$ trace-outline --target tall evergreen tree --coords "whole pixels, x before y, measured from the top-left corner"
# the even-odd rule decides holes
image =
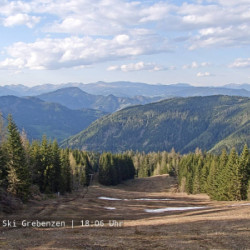
[[[7,145],[8,161],[8,170],[9,190],[14,193],[19,197],[25,201],[29,196],[30,178],[28,166],[26,161],[25,152],[22,143],[21,138],[16,125],[12,118],[9,114],[8,131]]]
[[[0,144],[0,187],[6,188],[7,186],[7,175],[8,175],[6,163],[6,153],[3,147]]]
[[[1,111],[0,113],[0,145],[2,145],[5,140],[7,131],[6,132],[6,127],[4,123],[3,117]]]
[[[249,183],[250,173],[250,168],[249,155],[249,151],[247,145],[245,145],[243,149],[242,153],[239,160],[239,172],[241,180],[241,199],[247,199],[248,181]]]
[[[236,152],[235,148],[233,148],[230,153],[227,164],[226,169],[227,170],[225,178],[226,183],[225,184],[225,195],[227,200],[240,200],[241,198],[241,182],[239,169],[238,156]]]
[[[113,162],[112,155],[111,153],[104,153],[100,156],[99,169],[99,176],[98,174],[99,181],[101,184],[108,185],[112,185],[111,173],[112,169]]]
[[[214,199],[218,198],[217,197],[218,185],[216,177],[217,169],[217,162],[213,159],[210,165],[209,173],[207,181],[207,191],[211,198],[212,197]]]
[[[71,192],[72,190],[72,175],[70,166],[69,155],[69,150],[62,150],[61,153],[61,182],[62,180],[61,187],[61,191],[62,193],[67,192]]]
[[[223,200],[227,199],[226,190],[228,183],[227,185],[228,177],[227,179],[228,171],[227,167],[228,159],[228,155],[226,150],[224,149],[223,148],[221,155],[220,155],[218,171],[217,175],[216,179],[217,178],[218,187],[217,194],[217,199],[219,200]]]
[[[1,112],[0,115],[0,187],[2,187],[6,188],[7,184],[7,177],[8,171],[7,173],[6,158],[6,152],[4,142],[5,144],[6,129],[4,125],[4,123],[3,118]]]
[[[58,144],[56,140],[54,140],[52,146],[52,162],[51,177],[50,176],[51,184],[51,190],[52,192],[56,192],[60,191],[61,177],[61,165],[60,150]]]

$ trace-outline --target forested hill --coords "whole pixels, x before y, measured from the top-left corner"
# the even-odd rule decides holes
[[[72,137],[64,141],[63,146],[88,150],[109,151],[116,152],[130,149],[149,152],[150,151],[160,151],[164,150],[169,151],[173,148],[179,152],[184,153],[195,150],[198,147],[204,150],[211,150],[219,152],[223,148],[230,148],[234,146],[241,151],[245,143],[250,144],[250,98],[222,96],[210,96],[207,97],[174,98],[151,104],[136,106],[124,109],[113,114],[104,117],[91,124],[87,129]]]
[[[60,141],[66,138],[79,132],[84,129],[95,120],[99,118],[106,113],[99,111],[87,109],[81,110],[72,110],[65,107],[59,104],[45,102],[37,98],[31,97],[23,98],[12,96],[4,96],[0,98],[0,112],[6,117],[11,113],[17,125],[20,130],[25,129],[29,139],[41,139],[45,133],[50,139],[56,139]]]

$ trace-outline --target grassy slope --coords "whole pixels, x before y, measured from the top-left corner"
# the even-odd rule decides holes
[[[88,192],[83,199],[82,196],[86,191],[80,190],[71,194],[53,199],[41,200],[42,201],[33,200],[24,205],[24,209],[12,215],[4,215],[0,218],[14,220],[19,223],[23,220],[33,220],[46,221],[51,220],[66,221],[66,227],[58,228],[26,228],[18,226],[17,228],[4,228],[0,226],[0,249],[15,249],[118,249],[245,249],[249,249],[250,241],[249,233],[250,223],[250,215],[249,202],[224,202],[212,201],[205,195],[190,195],[175,192],[175,178],[165,176],[159,176],[129,180],[116,187],[104,187],[95,182],[88,188]],[[177,207],[195,207],[204,207],[204,209],[184,211],[170,211],[162,213],[146,213],[145,209],[150,209]],[[80,220],[99,221],[106,222],[105,226],[92,226],[80,227]],[[106,224],[110,220],[123,221],[122,227],[111,227]],[[99,196],[118,198],[123,200],[110,201],[98,199]],[[162,201],[152,200],[135,200],[141,198],[162,199],[166,198],[171,200]],[[109,210],[104,207],[113,207],[117,209]],[[72,218],[74,222],[74,229],[71,223]]]

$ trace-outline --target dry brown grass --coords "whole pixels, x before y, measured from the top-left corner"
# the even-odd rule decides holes
[[[176,193],[176,187],[174,178],[165,175],[155,177],[130,180],[116,187],[104,187],[95,183],[90,187],[86,197],[82,198],[84,190],[66,197],[42,201],[32,201],[27,204],[24,210],[15,215],[3,216],[6,218],[19,220],[28,219],[33,220],[38,219],[43,220],[48,218],[67,221],[66,227],[58,228],[6,228],[0,227],[0,249],[250,249],[250,206],[242,206],[245,202],[219,202],[211,201],[207,195],[188,195],[184,193]],[[70,222],[74,218],[75,224],[82,219],[103,221],[107,222],[113,219],[124,221],[123,226],[118,228],[110,227],[106,224],[102,227],[87,227],[75,226],[72,230]],[[179,211],[166,212],[158,214],[152,214],[144,212],[145,208],[181,207],[186,206],[203,206],[208,207],[201,210]],[[156,201],[132,200],[137,198],[169,198],[174,200],[166,201]],[[127,200],[116,201],[102,200],[98,199],[99,196],[113,197]],[[104,207],[115,207],[115,210],[108,210]]]

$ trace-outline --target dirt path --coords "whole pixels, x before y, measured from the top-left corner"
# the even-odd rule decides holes
[[[131,180],[115,187],[105,187],[94,182],[87,192],[82,190],[69,196],[43,201],[31,201],[21,213],[0,219],[15,219],[19,224],[23,220],[35,220],[44,221],[50,220],[65,221],[65,226],[58,228],[41,228],[33,227],[25,228],[21,226],[14,228],[8,228],[0,226],[0,249],[250,249],[250,203],[244,202],[213,202],[205,195],[189,195],[176,193],[176,181],[168,175],[154,177]],[[72,229],[72,219],[75,224]],[[82,199],[84,192],[86,195]],[[182,210],[187,208],[191,210]]]

